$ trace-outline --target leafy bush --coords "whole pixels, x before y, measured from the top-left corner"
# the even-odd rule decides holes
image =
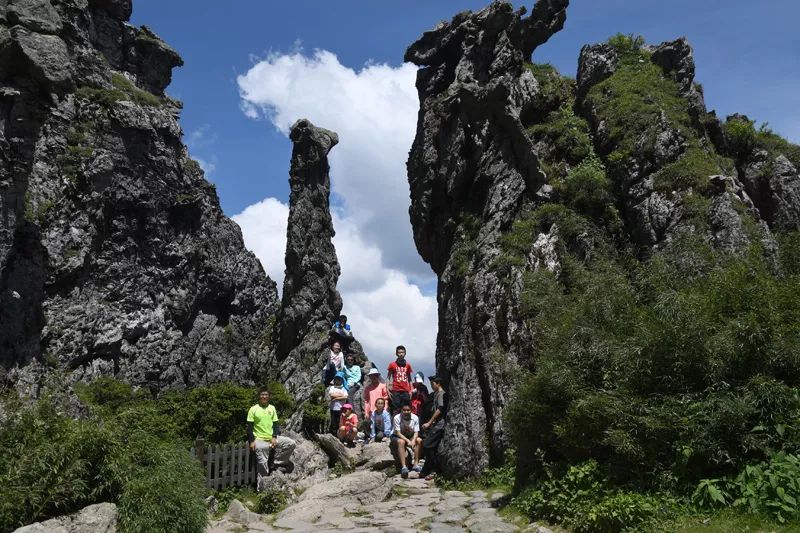
[[[43,400],[33,407],[20,409],[0,430],[0,446],[5,451],[0,457],[0,530],[6,531],[34,521],[74,512],[87,505],[102,501],[112,501],[119,505],[119,527],[122,532],[155,531],[171,531],[198,532],[205,529],[206,514],[202,499],[204,492],[204,479],[198,464],[181,444],[173,440],[164,440],[146,431],[123,423],[115,416],[107,418],[97,417],[78,421],[58,415],[51,400]]]
[[[730,154],[742,160],[746,159],[752,152],[755,146],[756,136],[756,131],[754,126],[754,122],[749,120],[744,117],[729,118],[723,125],[723,130]]]
[[[277,489],[267,489],[258,494],[258,499],[257,512],[263,514],[272,514],[277,513],[284,509],[288,503],[287,495],[281,490]]]
[[[525,378],[507,412],[512,438],[522,457],[532,457],[541,449],[549,461],[581,462],[592,458],[607,466],[615,481],[654,484],[660,473],[669,473],[681,483],[695,484],[699,479],[733,474],[750,462],[764,458],[765,449],[797,450],[800,439],[792,423],[800,414],[800,405],[794,388],[800,383],[800,303],[796,297],[800,284],[798,275],[776,276],[758,249],[743,257],[721,255],[701,242],[687,238],[630,271],[627,259],[597,245],[589,262],[572,243],[586,223],[561,208],[542,208],[527,219],[545,225],[556,217],[564,222],[561,275],[543,272],[526,275],[521,304],[539,341],[535,374]],[[519,472],[522,481],[539,467],[526,461]]]
[[[622,56],[636,55],[642,53],[645,42],[644,36],[633,34],[626,34],[618,33],[608,39],[607,43],[617,49],[618,53]]]
[[[575,91],[575,81],[558,73],[554,66],[548,63],[542,64],[533,64],[527,63],[524,67],[532,72],[541,87],[530,104],[530,116],[522,116],[523,123],[527,125],[541,120],[549,114],[566,105],[571,106],[574,101]]]
[[[117,502],[119,510],[118,524],[121,531],[133,533],[170,532],[201,532],[205,530],[207,516],[203,498],[205,494],[205,480],[199,463],[188,454],[186,450],[177,448],[174,444],[160,441],[146,434],[139,434],[114,459],[113,469],[121,484],[121,490]]]
[[[734,506],[742,506],[747,508],[750,512],[768,515],[775,518],[782,523],[788,520],[800,518],[800,459],[797,455],[780,452],[774,455],[767,461],[745,467],[732,483],[731,489],[735,496]]]
[[[590,461],[570,468],[560,477],[548,473],[548,478],[537,485],[524,491],[512,500],[512,505],[523,514],[533,520],[547,520],[562,523],[576,532],[596,533],[601,532],[617,532],[633,528],[657,517],[663,518],[672,514],[675,502],[669,498],[653,496],[611,488],[607,480],[601,473],[597,463]]]
[[[113,107],[117,102],[124,101],[132,101],[140,105],[154,107],[162,105],[164,101],[160,97],[139,88],[132,82],[122,74],[114,73],[111,78],[113,88],[109,89],[84,86],[78,88],[75,92],[76,96],[83,99],[89,100],[109,109]]]
[[[310,399],[303,404],[303,430],[305,434],[311,436],[317,433],[324,433],[329,414],[328,405],[324,398],[325,388],[322,384],[316,384],[312,390],[310,395]]]

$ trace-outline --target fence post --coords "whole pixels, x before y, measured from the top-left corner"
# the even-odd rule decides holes
[[[195,447],[196,458],[203,464],[205,457],[205,453],[204,438],[198,435],[196,438],[194,447]]]

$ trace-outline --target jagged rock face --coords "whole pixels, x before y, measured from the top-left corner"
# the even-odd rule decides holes
[[[55,368],[64,370],[71,381],[109,375],[159,391],[225,380],[251,382],[262,336],[269,336],[270,317],[278,311],[277,290],[253,255],[245,250],[239,228],[222,214],[215,190],[183,147],[178,119],[180,105],[163,94],[181,57],[148,30],[127,25],[132,3],[125,0],[12,0],[0,3],[0,272],[0,373],[33,394],[42,377]]]
[[[563,26],[567,1],[539,1],[529,17],[506,2],[496,2],[476,13],[466,12],[428,32],[408,49],[404,58],[422,67],[416,80],[421,102],[417,134],[408,161],[411,201],[410,213],[417,249],[438,275],[439,330],[437,344],[437,373],[447,376],[450,399],[446,436],[443,443],[445,472],[459,476],[484,469],[490,457],[500,460],[506,441],[502,417],[509,393],[509,373],[514,372],[520,346],[530,341],[528,332],[513,319],[516,299],[500,281],[492,266],[499,253],[499,238],[514,220],[521,206],[532,198],[545,182],[535,152],[520,118],[540,88],[534,76],[522,67],[535,48]]]
[[[335,234],[329,207],[330,187],[328,153],[339,142],[336,133],[316,127],[307,120],[300,120],[292,127],[290,137],[294,144],[290,174],[290,209],[287,235],[286,268],[281,309],[277,324],[278,337],[276,353],[278,360],[285,360],[291,351],[310,333],[327,332],[333,319],[341,311],[342,301],[336,286],[341,271],[332,239]]]
[[[525,64],[536,45],[544,42],[564,24],[566,2],[539,0],[529,18],[498,1],[478,13],[463,13],[427,33],[407,50],[406,59],[420,65],[417,82],[421,105],[417,132],[408,163],[411,203],[410,213],[417,249],[438,275],[439,331],[437,343],[437,372],[448,378],[449,408],[443,460],[447,475],[473,475],[491,463],[501,463],[508,436],[504,416],[519,369],[536,371],[537,339],[521,296],[535,294],[535,271],[545,269],[560,279],[570,261],[585,265],[614,254],[644,260],[697,238],[726,253],[741,254],[757,245],[772,258],[777,247],[770,228],[797,228],[798,180],[796,167],[786,157],[756,153],[737,165],[729,153],[724,126],[705,105],[701,87],[694,83],[695,66],[691,48],[684,38],[652,47],[621,37],[582,49],[576,81],[564,80],[549,67]],[[547,221],[562,215],[575,222],[572,229]],[[585,200],[592,197],[602,208],[594,209]]]
[[[691,47],[685,38],[651,47],[643,47],[643,55],[635,60],[644,65],[649,61],[662,68],[665,86],[658,88],[673,95],[651,98],[651,103],[658,110],[654,120],[631,141],[614,134],[613,115],[605,101],[618,97],[619,85],[603,84],[625,64],[625,59],[615,47],[608,44],[584,46],[580,54],[577,81],[577,105],[591,126],[594,143],[600,155],[619,163],[615,173],[615,187],[622,216],[634,243],[647,253],[670,245],[676,236],[687,233],[705,233],[705,239],[717,248],[730,252],[744,251],[754,240],[762,240],[769,250],[775,247],[769,228],[761,221],[747,190],[736,176],[732,161],[717,156],[721,137],[720,124],[715,115],[707,112],[701,88],[694,81],[695,66]],[[679,166],[680,160],[691,161],[692,157],[720,161],[702,177],[709,179],[707,185],[689,182],[693,169]],[[691,200],[700,198],[708,203],[708,217],[700,223],[691,214]],[[743,221],[746,216],[752,216],[760,227],[758,231],[748,232]],[[625,76],[636,76],[637,70],[629,66]],[[686,109],[677,111],[671,107],[675,101]],[[666,176],[674,176],[674,183],[665,183]],[[632,142],[632,147],[622,148],[625,142]]]
[[[277,368],[276,379],[285,385],[299,402],[308,399],[312,389],[319,380],[319,372],[328,353],[328,333],[332,323],[342,310],[342,299],[336,288],[340,269],[332,239],[335,234],[329,207],[330,186],[328,154],[338,142],[337,133],[317,127],[304,118],[293,125],[289,136],[294,144],[290,172],[290,209],[287,233],[286,267],[281,308],[275,327],[276,342],[270,358],[271,366]],[[290,428],[299,429],[302,414],[299,410],[289,421]],[[356,350],[361,353],[360,345],[354,343]]]

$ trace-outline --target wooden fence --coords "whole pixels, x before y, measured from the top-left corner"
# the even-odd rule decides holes
[[[245,486],[256,482],[256,460],[249,447],[248,443],[243,443],[206,446],[203,439],[198,438],[191,450],[191,455],[200,461],[203,466],[206,477],[206,483],[207,487],[218,490],[231,486]]]

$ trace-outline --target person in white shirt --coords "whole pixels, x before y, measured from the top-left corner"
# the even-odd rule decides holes
[[[422,450],[422,440],[419,436],[420,427],[418,417],[412,413],[411,404],[406,402],[402,406],[399,413],[394,417],[393,424],[394,431],[391,437],[390,447],[397,461],[399,461],[401,467],[400,472],[402,478],[407,478],[409,473],[406,457],[407,450],[413,450],[413,455],[414,461],[413,470],[419,473],[422,469],[419,464]]]

